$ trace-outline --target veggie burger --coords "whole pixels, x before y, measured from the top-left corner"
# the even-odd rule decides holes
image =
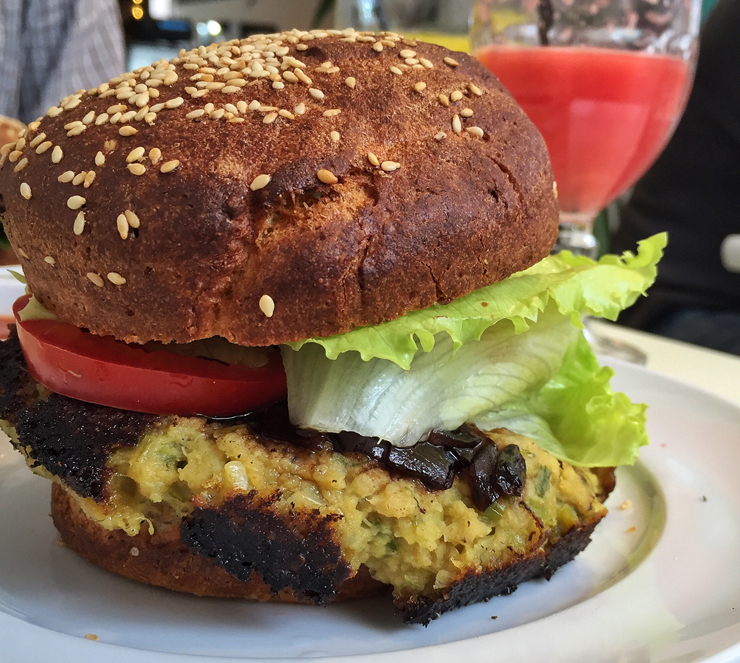
[[[595,261],[566,254],[549,256],[559,228],[556,192],[543,139],[500,82],[472,57],[387,32],[376,34],[332,30],[261,35],[195,49],[66,97],[1,151],[0,204],[6,231],[27,278],[28,294],[14,304],[15,327],[0,348],[0,416],[3,428],[34,472],[52,480],[52,518],[67,546],[104,569],[144,582],[194,594],[322,604],[390,589],[396,609],[407,622],[426,623],[448,610],[506,592],[528,578],[548,576],[582,550],[606,511],[602,503],[614,485],[614,466],[632,463],[646,438],[644,409],[609,387],[610,370],[600,367],[581,331],[582,314],[613,318],[651,284],[665,239],[659,235],[642,243],[637,253]]]

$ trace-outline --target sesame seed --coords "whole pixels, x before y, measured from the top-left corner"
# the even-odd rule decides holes
[[[133,174],[137,176],[143,175],[146,171],[146,167],[139,163],[132,163],[127,166],[129,171]]]
[[[274,122],[278,116],[278,112],[271,112],[264,116],[263,121],[264,124],[270,124]]]
[[[144,106],[135,114],[134,118],[137,122],[143,120],[150,111],[149,106]]]
[[[50,141],[46,141],[39,145],[36,149],[36,154],[42,154],[49,150],[52,146],[52,142]]]
[[[161,166],[160,171],[162,173],[168,173],[174,170],[180,165],[180,161],[175,159],[176,160],[171,160],[166,162]]]
[[[86,173],[83,184],[84,188],[89,188],[93,182],[96,176],[96,172],[91,170]]]
[[[284,83],[280,82],[281,81],[276,81],[272,83],[272,87],[275,89],[284,89]]]
[[[338,178],[330,171],[325,169],[321,169],[317,172],[317,176],[320,181],[326,184],[334,184],[338,182]]]
[[[133,127],[129,126],[124,126],[119,129],[119,134],[122,136],[131,136],[139,132],[138,131],[138,130]]]
[[[38,145],[44,141],[46,137],[46,133],[39,133],[30,143],[30,147],[33,148],[37,147]]]
[[[46,256],[44,259],[45,262],[52,266],[53,266],[56,264],[56,260],[51,256]]]
[[[117,140],[115,139],[109,139],[111,140],[107,140],[104,144],[104,149],[108,151],[113,151],[117,146]]]
[[[83,183],[85,179],[87,172],[85,171],[81,171],[80,173],[76,174],[73,180],[72,179],[72,183],[75,187]]]
[[[307,50],[308,49],[308,45],[304,44],[300,44],[296,45],[296,50],[303,51]]]
[[[428,85],[424,82],[422,81],[418,81],[414,86],[415,91],[420,92],[422,92],[427,86]]]
[[[149,110],[152,112],[158,113],[166,107],[166,103],[160,103],[153,105]]]
[[[237,86],[231,85],[222,88],[221,91],[222,93],[227,94],[239,92],[241,88]]]
[[[120,214],[117,218],[117,229],[121,238],[125,240],[128,238],[129,230],[129,224],[127,219],[124,214]]]
[[[125,217],[130,227],[135,228],[140,228],[140,220],[138,216],[131,210],[128,209],[124,211]]]
[[[246,102],[246,101],[241,100],[237,102],[236,106],[239,112],[242,113],[246,113],[249,107],[248,106]]]
[[[26,251],[23,249],[19,247],[18,250],[18,251],[23,258],[28,260],[30,258]]]
[[[384,47],[382,43],[380,42],[375,42],[372,47],[376,52],[382,52]]]
[[[381,165],[382,170],[386,172],[392,172],[400,168],[401,164],[396,162],[390,161],[384,161]]]
[[[268,295],[264,294],[259,301],[259,306],[264,315],[269,318],[273,316],[275,308],[275,304],[273,299]]]
[[[127,106],[123,104],[116,104],[111,106],[107,109],[107,113],[112,115],[113,114],[126,111],[127,110]]]
[[[28,162],[28,159],[24,157],[24,158],[19,161],[14,168],[14,173],[17,173],[24,169]]]
[[[70,197],[67,201],[67,205],[69,209],[75,210],[79,209],[86,204],[86,200],[84,197],[77,195]]]
[[[76,136],[80,134],[86,130],[88,126],[80,124],[82,125],[80,125],[75,127],[67,132],[67,136],[70,137]]]
[[[337,115],[341,113],[341,109],[329,109],[325,111],[324,110],[323,115],[325,117],[332,117]]]
[[[345,80],[345,84],[352,89],[355,89],[356,85],[356,79],[353,77],[347,77]]]
[[[248,106],[249,110],[255,111],[261,107],[261,103],[257,100],[253,100]]]
[[[454,132],[458,134],[461,133],[462,128],[460,118],[458,114],[453,115],[452,123],[452,127]]]
[[[449,99],[446,95],[442,94],[440,94],[438,98],[441,104],[446,107],[449,107]]]
[[[145,153],[145,147],[136,147],[130,152],[126,158],[127,163],[132,163],[136,161],[140,161],[144,157]]]
[[[309,92],[312,97],[318,100],[323,100],[325,97],[324,93],[320,90],[315,88],[309,88]]]
[[[83,211],[80,211],[76,217],[74,222],[73,229],[74,234],[78,236],[82,234],[84,230],[85,224],[85,215]]]
[[[25,138],[20,137],[16,144],[15,145],[15,149],[17,150],[21,150],[25,147],[26,143],[26,142]]]
[[[296,115],[304,115],[306,111],[306,107],[304,103],[299,103],[296,107],[295,105],[294,111]]]
[[[103,153],[100,151],[98,151],[95,157],[95,162],[96,166],[100,166],[104,165],[105,161],[105,157]]]
[[[153,124],[156,119],[156,113],[152,112],[148,112],[145,116],[144,119],[146,123],[150,125]]]
[[[205,113],[204,109],[200,108],[202,109],[197,109],[192,111],[185,115],[186,119],[195,119],[200,117],[204,115]]]
[[[289,111],[284,109],[282,109],[278,111],[279,115],[286,118],[290,120],[294,120],[295,119],[295,115]]]
[[[16,161],[21,157],[22,153],[20,150],[15,150],[11,152],[10,153],[8,158],[11,163],[17,162]]]
[[[67,183],[71,182],[74,178],[76,174],[72,171],[66,171],[58,177],[58,181],[61,183]]]
[[[164,84],[169,86],[178,81],[178,76],[175,72],[169,71],[164,75],[163,82]]]
[[[419,58],[419,60],[420,64],[424,67],[428,69],[432,69],[434,66],[432,62],[425,58]]]
[[[435,139],[438,141],[440,141],[446,138],[448,136],[447,135],[444,131],[440,131],[435,135]]]
[[[271,180],[270,175],[264,174],[260,174],[254,179],[250,185],[250,190],[255,191],[261,189],[268,185]]]
[[[471,92],[477,96],[481,96],[483,94],[479,87],[472,83],[468,83],[468,88]]]
[[[372,165],[376,167],[380,166],[380,162],[377,156],[372,152],[368,152],[367,156],[368,160]]]
[[[454,59],[448,56],[443,59],[444,63],[451,67],[455,67],[459,66],[459,63]]]
[[[411,66],[417,66],[415,65],[421,66],[418,60],[414,58],[408,58],[405,60],[405,64]]]
[[[108,113],[103,113],[96,118],[95,123],[96,127],[106,123],[108,121],[109,117]]]
[[[337,131],[331,131],[330,134],[331,140],[334,142],[339,142],[341,137],[339,132]]]
[[[237,107],[230,103],[228,103],[224,105],[224,109],[228,112],[232,113],[232,115],[237,115],[239,112],[237,108]]]
[[[25,200],[30,200],[32,196],[31,188],[30,187],[27,183],[23,182],[20,186],[20,192],[23,198],[27,199]]]
[[[51,158],[53,163],[58,164],[62,160],[63,156],[63,149],[59,146],[55,146],[52,152]]]
[[[297,75],[290,71],[285,71],[282,75],[284,79],[288,81],[288,82],[295,83],[299,82]]]
[[[116,285],[122,285],[126,284],[126,278],[115,272],[111,272],[107,274],[108,280],[112,283]]]
[[[466,128],[466,131],[471,135],[475,136],[479,138],[483,138],[484,136],[484,132],[480,127],[475,126]]]
[[[52,106],[47,111],[46,115],[50,117],[56,117],[62,113],[64,109],[60,107]]]
[[[96,273],[88,272],[86,276],[92,283],[98,287],[103,287],[104,283],[103,279]],[[97,640],[99,637],[89,634],[85,637],[92,640]]]
[[[126,123],[132,120],[136,115],[137,111],[131,110],[121,115],[120,122],[122,124]]]
[[[461,109],[460,114],[461,116],[466,118],[470,117],[474,114],[473,113],[472,109],[468,108],[466,108],[462,110]]]
[[[92,123],[95,119],[96,115],[94,111],[91,111],[85,115],[82,121],[84,125],[85,124],[88,125]]]
[[[451,102],[456,102],[462,99],[463,95],[461,91],[457,90],[456,90],[451,93],[450,98]]]
[[[391,72],[397,75],[401,75],[403,73],[402,70],[395,66],[391,66],[390,69]]]

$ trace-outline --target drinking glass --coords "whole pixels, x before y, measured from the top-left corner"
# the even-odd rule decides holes
[[[473,9],[471,40],[475,55],[501,80],[542,133],[550,152],[560,207],[560,234],[555,250],[566,249],[595,258],[598,252],[592,224],[599,211],[633,184],[646,171],[670,137],[684,107],[693,75],[702,0],[477,0]]]

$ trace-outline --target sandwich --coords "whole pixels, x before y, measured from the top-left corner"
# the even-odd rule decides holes
[[[556,191],[545,145],[539,133],[496,78],[472,57],[387,32],[376,34],[329,30],[262,35],[198,48],[68,96],[0,153],[0,195],[4,226],[23,267],[29,293],[14,304],[15,326],[0,348],[0,421],[33,472],[51,480],[53,520],[67,546],[94,564],[140,582],[200,595],[321,604],[387,591],[404,622],[424,624],[452,609],[512,591],[522,581],[551,574],[586,547],[614,484],[614,466],[633,463],[645,434],[645,407],[610,389],[611,370],[600,366],[582,334],[582,315],[613,318],[651,285],[666,238],[644,240],[636,253],[593,260],[568,254],[549,255],[559,230]]]

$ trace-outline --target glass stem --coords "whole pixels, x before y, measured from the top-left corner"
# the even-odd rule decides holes
[[[560,212],[559,236],[552,252],[555,253],[562,250],[569,250],[575,255],[584,255],[591,258],[598,258],[598,243],[593,233],[593,225],[596,214],[588,212]]]

